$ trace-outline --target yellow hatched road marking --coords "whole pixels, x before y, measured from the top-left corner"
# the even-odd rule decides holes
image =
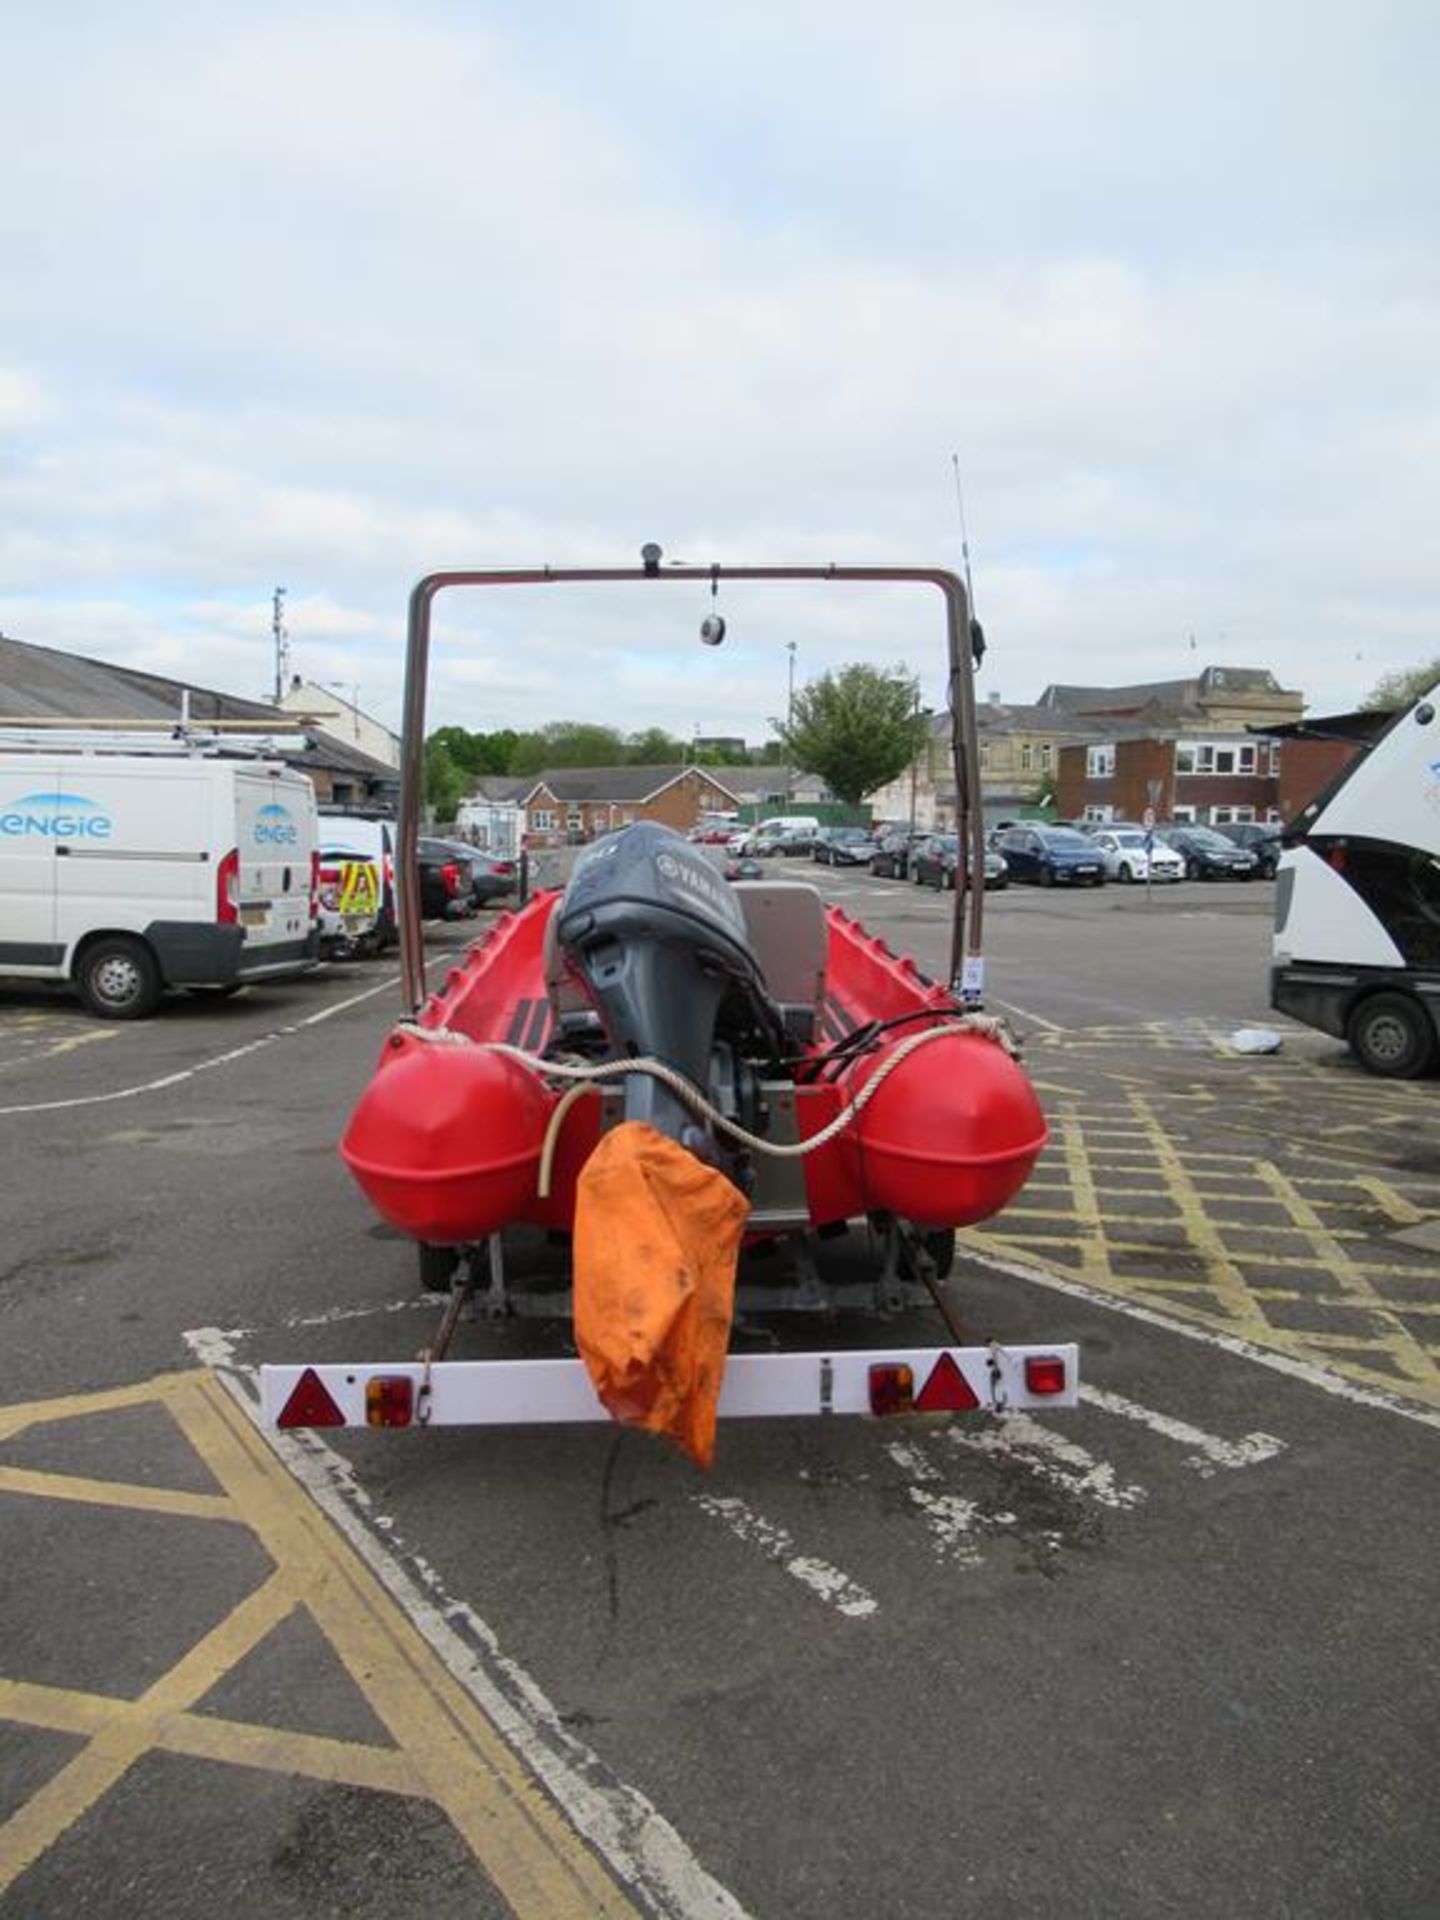
[[[307,1776],[319,1780],[417,1797],[426,1794],[414,1767],[405,1755],[378,1747],[189,1712],[155,1712],[140,1702],[0,1679],[0,1718],[46,1730],[93,1739],[120,1720],[132,1721],[148,1734],[147,1745],[185,1756]]]
[[[441,1807],[518,1920],[639,1920],[636,1910],[480,1708],[415,1629],[396,1601],[291,1478],[253,1426],[208,1373],[188,1373],[126,1388],[0,1409],[0,1440],[42,1425],[148,1404],[163,1404],[224,1492],[209,1497],[14,1468],[0,1474],[0,1491],[244,1523],[269,1555],[277,1570],[136,1701],[118,1699],[0,1680],[0,1717],[84,1737],[86,1746],[0,1826],[0,1895],[149,1752],[159,1750],[424,1798]],[[300,1606],[310,1615],[395,1744],[395,1749],[259,1726],[194,1712],[194,1706]]]
[[[1298,1228],[1306,1234],[1314,1248],[1316,1261],[1333,1276],[1353,1305],[1373,1312],[1387,1325],[1383,1347],[1399,1369],[1417,1383],[1440,1391],[1440,1370],[1405,1327],[1385,1310],[1364,1266],[1352,1260],[1325,1227],[1318,1215],[1278,1168],[1265,1161],[1259,1169],[1289,1211]]]
[[[1389,1218],[1401,1226],[1419,1225],[1434,1216],[1415,1206],[1389,1182],[1372,1175],[1360,1175],[1353,1184],[1369,1195]]]
[[[82,1752],[41,1788],[0,1829],[0,1893],[5,1890],[155,1745],[151,1729],[157,1715],[185,1710],[206,1693],[292,1610],[296,1599],[288,1579],[273,1575],[139,1698],[136,1711],[118,1710],[94,1735]]]
[[[242,1521],[244,1517],[226,1495],[212,1495],[0,1466],[0,1493],[14,1493],[87,1504],[156,1512],[194,1518]]]

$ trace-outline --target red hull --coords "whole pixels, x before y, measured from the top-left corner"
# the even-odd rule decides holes
[[[511,1224],[567,1229],[573,1220],[576,1178],[600,1136],[601,1094],[589,1088],[573,1101],[559,1129],[548,1197],[538,1194],[545,1133],[560,1097],[520,1062],[482,1048],[497,1041],[538,1056],[551,1038],[554,1023],[543,971],[543,935],[558,896],[546,893],[515,913],[503,913],[430,999],[418,1023],[423,1032],[479,1044],[444,1044],[401,1029],[391,1036],[342,1142],[343,1159],[382,1218],[417,1240],[442,1245],[472,1244]],[[1044,1117],[1023,1069],[993,1040],[955,1024],[952,996],[838,910],[829,907],[825,994],[810,1055],[818,1065],[845,1036],[872,1022],[905,1021],[834,1077],[795,1086],[796,1116],[801,1139],[816,1137],[877,1075],[885,1078],[850,1123],[803,1160],[810,1225],[818,1227],[884,1210],[931,1229],[972,1224],[1001,1210],[1022,1187],[1047,1139]],[[947,1030],[895,1059],[907,1040],[929,1026]]]

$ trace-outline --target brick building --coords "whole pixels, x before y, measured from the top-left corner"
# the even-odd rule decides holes
[[[481,777],[474,789],[481,798],[518,805],[524,810],[526,843],[533,847],[578,843],[639,820],[652,820],[687,833],[703,813],[739,811],[739,797],[719,776],[722,770],[671,765],[552,770],[529,776]]]
[[[1039,704],[1090,722],[1097,730],[1088,743],[1063,746],[1060,752],[1055,807],[1062,818],[1140,820],[1148,807],[1161,819],[1206,824],[1281,822],[1283,747],[1273,734],[1300,721],[1304,696],[1281,686],[1267,669],[1208,667],[1192,679],[1109,688],[1048,687]]]

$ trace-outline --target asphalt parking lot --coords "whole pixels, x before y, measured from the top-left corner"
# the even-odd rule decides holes
[[[249,1371],[262,1360],[411,1355],[434,1323],[407,1250],[369,1219],[334,1158],[334,1140],[399,1006],[387,968],[358,965],[226,1003],[179,1002],[146,1028],[97,1027],[53,994],[0,999],[0,1129],[12,1175],[0,1276],[0,1640],[0,1913],[427,1913],[890,1914],[1430,1916],[1440,1883],[1435,1800],[1433,1490],[1439,1409],[1440,1084],[1370,1081],[1331,1043],[1282,1023],[1278,1053],[1242,1054],[1234,1034],[1264,1022],[1268,886],[1219,885],[1067,896],[1017,888],[987,900],[990,999],[1008,1010],[1048,1113],[1053,1141],[1018,1205],[965,1237],[948,1296],[976,1335],[1080,1339],[1087,1389],[1074,1415],[993,1423],[754,1423],[726,1432],[710,1478],[635,1436],[599,1429],[323,1436],[270,1449],[246,1416]],[[948,899],[805,863],[791,868],[936,972],[944,969]],[[547,1330],[475,1320],[461,1329],[466,1354],[532,1352]]]

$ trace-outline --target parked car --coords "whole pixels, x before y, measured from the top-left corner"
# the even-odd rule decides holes
[[[1107,878],[1123,882],[1178,881],[1186,877],[1183,855],[1141,827],[1097,827],[1090,836],[1103,859]]]
[[[1260,869],[1254,854],[1235,845],[1216,830],[1206,827],[1187,825],[1168,825],[1155,830],[1158,835],[1184,858],[1187,878],[1214,879],[1232,878],[1253,879]]]
[[[874,850],[874,841],[868,829],[856,826],[841,826],[821,829],[812,842],[811,857],[814,862],[833,865],[868,865]]]
[[[1106,876],[1103,859],[1093,838],[1072,828],[1037,824],[1011,826],[999,835],[998,850],[1003,854],[1013,879],[1045,885],[1104,885]]]
[[[1283,846],[1281,837],[1282,829],[1277,825],[1254,822],[1234,822],[1215,826],[1214,830],[1240,847],[1249,851],[1255,856],[1260,878],[1275,878]]]
[[[459,863],[468,868],[471,899],[476,910],[514,893],[518,883],[516,863],[463,842],[432,838],[424,843],[438,849],[448,849]]]
[[[758,857],[729,853],[726,858],[723,867],[724,876],[728,881],[757,880],[766,878],[764,866]]]
[[[769,857],[780,853],[785,837],[773,828],[756,827],[739,838],[738,845],[733,838],[728,849],[742,857]]]
[[[870,870],[875,875],[903,879],[907,877],[912,851],[926,836],[922,831],[905,827],[893,827],[882,830],[875,841],[870,861]]]
[[[911,860],[911,874],[916,885],[929,885],[939,890],[954,889],[958,864],[958,840],[954,834],[927,835],[914,849]],[[1008,862],[996,850],[986,847],[984,859],[984,885],[986,890],[997,890],[1009,884]],[[967,872],[967,885],[971,877]]]
[[[421,918],[426,919],[458,919],[473,916],[477,907],[473,887],[473,850],[442,840],[422,837],[417,846]]]

